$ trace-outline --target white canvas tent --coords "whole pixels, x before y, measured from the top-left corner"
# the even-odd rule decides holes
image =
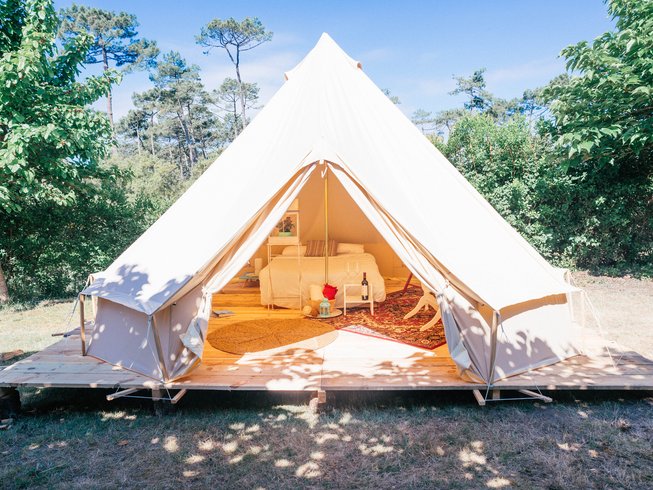
[[[169,210],[82,292],[98,298],[95,322],[87,354],[167,382],[188,373],[201,358],[213,293],[220,291],[258,249],[307,182],[316,172],[330,172],[410,271],[437,296],[443,318],[449,350],[463,377],[488,384],[500,379],[577,354],[575,330],[567,297],[574,290],[479,194],[362,71],[361,65],[346,55],[326,33],[309,54],[286,77],[286,82],[245,130]]]

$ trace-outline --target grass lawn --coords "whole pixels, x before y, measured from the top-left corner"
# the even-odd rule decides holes
[[[307,396],[241,393],[189,393],[174,414],[161,417],[153,416],[151,402],[137,399],[104,400],[105,390],[22,390],[24,413],[9,429],[0,431],[0,488],[50,487],[83,488],[147,487],[168,488],[202,487],[229,488],[355,488],[653,488],[653,399],[651,393],[554,393],[555,403],[517,402],[478,407],[469,393],[339,393],[333,411],[315,416],[307,409]],[[575,273],[576,281],[589,291],[609,337],[653,358],[653,281],[596,277]],[[33,352],[56,340],[50,333],[64,331],[72,303],[53,303],[24,311],[0,310],[0,352],[18,349]]]

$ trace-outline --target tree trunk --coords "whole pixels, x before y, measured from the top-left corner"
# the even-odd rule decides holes
[[[152,114],[150,118],[150,142],[151,152],[154,157],[155,152],[154,139],[154,133],[153,135],[154,127],[154,115]]]
[[[192,147],[192,151],[195,157],[195,161],[192,163],[196,163],[197,157],[196,140],[192,118],[192,114],[190,104],[187,104],[188,122],[190,140]]]
[[[238,48],[236,55],[236,60],[235,65],[238,83],[239,85],[239,93],[241,106],[241,110],[243,121],[242,123],[243,127],[243,131],[246,126],[247,122],[246,117],[246,107],[245,94],[243,89],[243,85],[239,69],[239,57],[240,51]]]
[[[112,103],[112,94],[111,87],[109,87],[107,95],[107,111],[112,133],[114,132],[114,123]],[[103,68],[105,72],[109,69],[107,53],[106,49],[104,45],[102,45]]]
[[[8,303],[9,299],[9,294],[3,270],[1,264],[0,266],[0,304]]]
[[[234,139],[236,139],[238,135],[238,131],[237,122],[238,117],[237,110],[236,102],[234,99],[233,108],[233,114],[234,116],[233,123]]]
[[[168,144],[167,146],[169,155],[169,159],[170,163],[174,163],[175,160],[173,151],[172,146],[171,139],[172,138],[168,137]]]
[[[190,167],[194,164],[196,160],[194,153],[194,149],[193,145],[191,141],[190,134],[186,123],[184,119],[183,107],[180,102],[179,107],[180,110],[177,113],[178,120],[179,120],[182,131],[183,131],[185,140],[189,150]]]
[[[137,149],[139,157],[142,155],[142,151],[141,151],[144,146],[143,142],[141,138],[140,132],[138,128],[136,128],[137,144]]]

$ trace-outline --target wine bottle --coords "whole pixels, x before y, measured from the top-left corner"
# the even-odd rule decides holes
[[[366,278],[366,272],[363,272],[363,279],[361,285],[361,298],[363,301],[367,301],[369,296],[368,295],[368,282]]]

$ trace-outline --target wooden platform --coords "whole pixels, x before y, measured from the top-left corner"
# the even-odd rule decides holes
[[[208,346],[202,364],[187,377],[166,385],[168,389],[309,391],[324,390],[476,390],[480,385],[461,381],[445,346],[429,351],[395,342],[339,331],[335,340],[325,347],[313,351],[305,340],[300,346],[290,345],[278,349],[239,356],[218,351]],[[0,371],[0,387],[127,388],[139,387],[153,389],[163,387],[155,380],[80,354],[79,336],[71,336]],[[531,389],[535,387],[548,390],[653,390],[653,361],[631,352],[617,354],[621,357],[615,368],[608,355],[580,356],[498,382],[495,389]]]
[[[485,389],[485,386],[460,380],[445,345],[431,351],[395,342],[337,330],[334,341],[316,349],[318,342],[305,341],[266,351],[237,355],[219,351],[206,342],[202,364],[188,376],[166,385],[168,389],[221,390],[327,391],[336,390],[466,390]],[[501,381],[493,385],[495,389],[589,390],[653,390],[653,361],[638,354],[612,346],[615,365],[600,340],[592,334],[593,343],[587,354]],[[0,387],[127,388],[161,389],[165,386],[150,378],[81,354],[79,336],[73,335],[0,371]],[[237,314],[232,317],[211,319],[210,329],[232,322],[264,317],[293,318],[300,316],[300,311],[283,309],[268,310],[258,304],[258,295],[247,292],[241,294],[219,294],[214,296],[214,307],[232,309]]]

